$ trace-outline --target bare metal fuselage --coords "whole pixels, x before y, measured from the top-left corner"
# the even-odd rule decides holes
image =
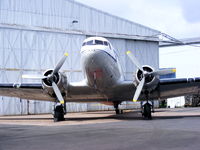
[[[121,78],[121,74],[117,63],[117,60],[108,53],[102,50],[94,49],[96,50],[87,51],[83,52],[81,56],[82,56],[83,70],[86,76],[87,81],[89,86],[98,90],[101,92],[105,92],[110,88],[111,88],[117,84]]]

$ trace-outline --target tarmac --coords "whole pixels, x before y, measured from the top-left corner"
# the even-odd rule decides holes
[[[125,111],[125,113],[120,115],[115,115],[114,111],[96,112],[70,113],[65,116],[66,120],[62,122],[58,122],[54,123],[51,114],[43,115],[10,116],[0,116],[0,150],[53,150],[57,149],[74,150],[141,150],[145,149],[152,150],[186,150],[190,149],[195,150],[200,150],[200,108],[177,108],[175,109],[156,109],[152,120],[143,120],[140,113],[137,111]]]

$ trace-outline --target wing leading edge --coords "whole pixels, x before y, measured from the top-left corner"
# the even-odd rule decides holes
[[[54,101],[54,98],[53,98],[44,91],[42,87],[42,84],[31,83],[15,84],[5,84],[1,83],[0,86],[0,94],[1,96],[16,97],[24,99],[39,100],[50,101]]]

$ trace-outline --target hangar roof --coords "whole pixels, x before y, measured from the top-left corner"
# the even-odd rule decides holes
[[[0,26],[8,26],[13,28],[20,27],[27,28],[31,28],[31,30],[52,30],[56,32],[68,32],[77,34],[94,35],[109,37],[120,38],[136,39],[143,40],[158,40],[159,31],[150,28],[131,21],[127,20],[93,8],[72,0],[28,0],[30,1],[24,0],[0,0],[0,14],[1,22]]]

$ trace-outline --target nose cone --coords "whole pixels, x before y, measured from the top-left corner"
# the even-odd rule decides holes
[[[105,71],[104,66],[106,64],[102,63],[105,62],[106,57],[104,56],[104,52],[103,52],[100,50],[89,50],[82,53],[81,58],[83,70],[87,78],[88,84],[93,87],[101,86],[103,86],[99,84],[101,83],[102,85],[102,81],[104,74]]]
[[[96,49],[97,50],[93,50],[85,51],[86,52],[82,53],[82,57],[83,69],[86,75],[88,82],[89,85],[93,87],[95,87],[102,90],[105,90],[116,82],[120,77],[120,73],[116,61],[106,52],[105,51]]]
[[[101,67],[101,68],[109,65],[116,64],[117,64],[117,62],[116,58],[114,58],[111,54],[104,50],[100,49],[90,49],[92,50],[87,50],[82,52],[81,55],[81,59],[83,66],[83,67],[88,66]]]
[[[104,65],[103,61],[104,62],[106,58],[106,56],[102,50],[90,50],[88,51],[84,51],[81,56],[81,62],[82,60],[83,67],[87,72],[88,68],[89,70],[93,70],[94,71],[95,69],[102,68]]]

